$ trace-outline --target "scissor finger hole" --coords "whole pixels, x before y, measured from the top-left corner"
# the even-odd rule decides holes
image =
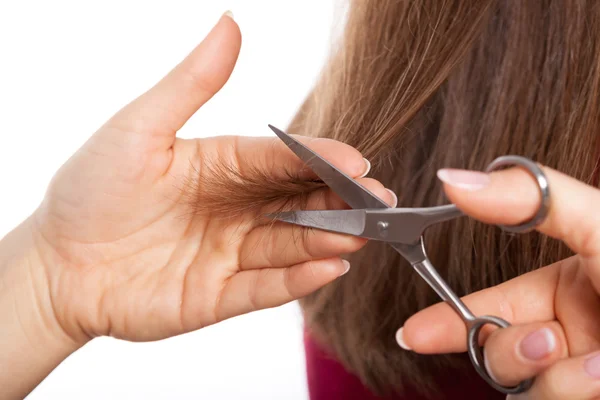
[[[534,179],[538,187],[541,198],[540,207],[534,216],[529,220],[517,225],[499,225],[500,228],[507,232],[516,233],[523,233],[530,232],[542,223],[548,215],[550,204],[550,190],[547,178],[540,166],[536,163],[526,158],[519,156],[510,155],[500,157],[496,159],[486,168],[486,172],[491,172],[499,169],[503,167],[513,166],[517,165],[523,167]]]
[[[515,386],[511,387],[504,386],[498,383],[494,380],[486,369],[483,352],[483,348],[479,344],[479,336],[483,327],[487,324],[491,324],[501,328],[506,328],[510,326],[508,322],[500,318],[492,316],[484,316],[477,318],[470,323],[468,329],[467,348],[469,356],[475,369],[484,380],[494,388],[499,391],[506,394],[516,394],[521,393],[529,389],[533,383],[533,379],[526,380]]]

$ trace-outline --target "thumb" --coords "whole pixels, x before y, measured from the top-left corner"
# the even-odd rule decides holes
[[[438,171],[438,176],[445,184],[445,190],[450,200],[465,213],[481,221],[492,224],[505,225],[521,224],[535,215],[541,202],[537,184],[532,176],[523,168],[513,168],[486,174],[481,172],[447,169]],[[585,258],[600,258],[600,213],[596,212],[600,199],[600,190],[545,166],[543,170],[549,182],[550,194],[550,206],[547,218],[536,228],[540,232],[563,241],[575,252]]]
[[[164,139],[164,132],[168,132],[169,138],[166,142],[166,148],[171,146],[175,138],[175,134],[196,111],[219,91],[228,80],[236,63],[241,45],[241,33],[230,12],[226,12],[220,19],[205,38],[188,56],[153,87],[121,110],[108,123],[117,127],[122,131],[139,133],[154,132],[159,132]]]

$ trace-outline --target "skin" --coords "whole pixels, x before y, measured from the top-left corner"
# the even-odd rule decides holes
[[[509,321],[513,326],[506,329],[490,329],[482,335],[487,366],[492,375],[503,385],[514,385],[524,379],[536,376],[534,386],[527,392],[508,399],[597,399],[600,395],[600,369],[596,363],[596,377],[588,373],[590,360],[600,354],[600,216],[597,209],[600,202],[600,190],[551,169],[545,168],[550,185],[552,201],[549,216],[537,229],[542,233],[561,240],[571,248],[577,255],[521,276],[497,286],[467,296],[463,299],[476,315],[497,315]],[[479,188],[466,188],[446,183],[445,190],[451,201],[473,218],[492,224],[518,224],[532,217],[539,206],[539,196],[536,185],[524,170],[515,168],[491,174],[489,184]],[[400,334],[404,345],[416,352],[426,354],[466,352],[466,329],[461,320],[446,304],[440,303],[421,311],[407,320]],[[529,335],[544,328],[553,339],[553,349],[538,359],[527,358],[520,343]]]
[[[181,197],[181,182],[190,174],[207,172],[201,167],[205,159],[219,159],[244,171],[255,167],[284,180],[289,174],[311,179],[303,164],[276,138],[222,137],[198,140],[182,140],[175,136],[184,123],[226,83],[235,65],[241,45],[239,26],[225,14],[201,44],[156,85],[118,112],[85,143],[55,175],[40,206],[26,220],[0,241],[0,373],[0,399],[23,398],[69,355],[97,336],[109,336],[132,341],[157,340],[189,332],[253,310],[282,305],[305,295],[340,277],[348,269],[339,256],[360,249],[365,240],[323,232],[299,233],[299,227],[261,225],[256,214],[248,213],[234,220],[192,215]],[[368,168],[358,150],[331,140],[298,138],[392,205],[395,197],[378,182],[362,177]],[[345,208],[344,204],[330,192],[320,190],[309,199],[309,208]]]

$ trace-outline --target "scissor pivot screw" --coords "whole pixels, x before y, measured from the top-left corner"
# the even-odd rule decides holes
[[[388,222],[383,221],[379,221],[377,224],[378,229],[381,236],[384,237],[387,235],[387,230],[389,226]]]

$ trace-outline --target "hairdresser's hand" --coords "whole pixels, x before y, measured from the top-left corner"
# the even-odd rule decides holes
[[[495,329],[485,340],[485,357],[490,373],[505,385],[514,385],[527,378],[537,375],[534,385],[527,393],[512,398],[525,399],[596,399],[600,394],[600,214],[600,191],[555,171],[545,168],[550,184],[552,201],[550,214],[544,223],[538,227],[540,232],[564,241],[577,255],[496,286],[465,297],[464,301],[476,315],[497,315],[514,325],[506,329]],[[441,171],[439,175],[446,183],[445,188],[450,200],[471,216],[485,222],[495,224],[518,224],[533,216],[539,205],[537,187],[526,171],[517,168],[489,174]],[[400,345],[420,353],[446,353],[466,351],[466,330],[462,320],[444,303],[427,308],[411,317],[397,335]]]
[[[261,225],[257,210],[241,212],[239,217],[226,219],[194,214],[190,203],[202,204],[205,199],[182,194],[182,189],[190,180],[213,186],[202,187],[198,193],[223,192],[222,202],[230,201],[223,184],[206,168],[208,161],[231,166],[243,176],[256,170],[273,180],[311,177],[297,157],[277,138],[225,137],[201,140],[176,140],[176,133],[188,119],[225,84],[236,62],[241,40],[239,28],[231,18],[223,17],[205,40],[179,65],[154,87],[116,114],[62,167],[53,180],[42,204],[32,217],[32,228],[37,250],[42,260],[50,310],[44,318],[57,321],[67,336],[80,343],[102,334],[137,341],[159,339],[191,331],[243,313],[280,305],[306,295],[344,274],[348,267],[338,255],[358,250],[366,241],[319,231],[303,236],[298,227]],[[334,141],[301,139],[354,177],[367,173],[368,165],[359,152],[348,146]],[[345,206],[332,194],[323,190],[314,193],[308,200],[308,208]],[[393,198],[377,181],[362,178],[362,182],[391,203]]]

